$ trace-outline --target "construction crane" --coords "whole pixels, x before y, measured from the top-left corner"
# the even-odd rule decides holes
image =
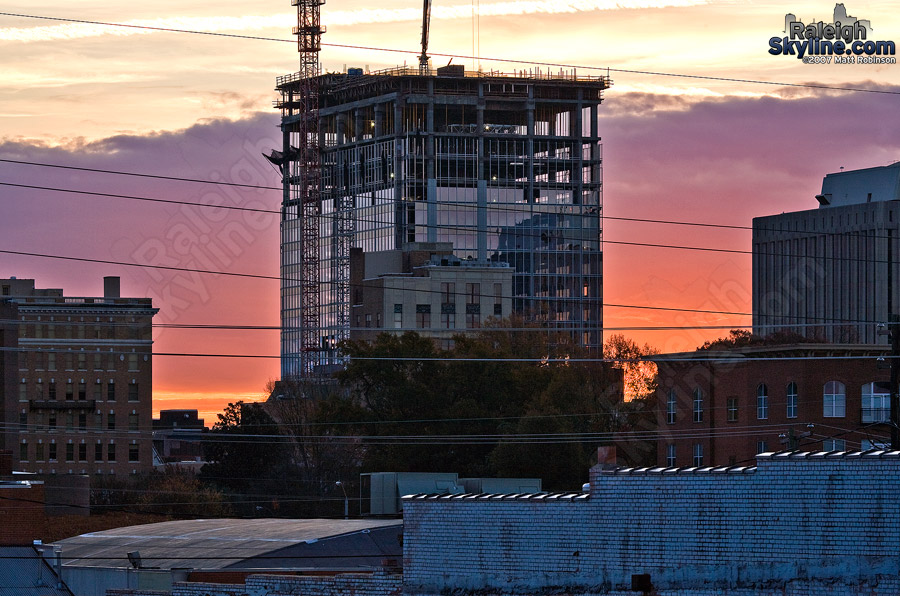
[[[428,75],[428,59],[427,52],[430,26],[431,6],[431,0],[423,0],[423,13],[422,36],[421,41],[422,51],[419,60],[419,73],[422,75]]]

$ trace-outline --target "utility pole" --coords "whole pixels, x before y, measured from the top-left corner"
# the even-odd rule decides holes
[[[900,449],[900,404],[898,404],[898,384],[900,384],[900,314],[890,314],[886,330],[879,329],[879,335],[887,335],[891,346],[890,357],[890,414],[891,436],[891,448],[895,450]]]
[[[889,337],[891,345],[890,402],[891,436],[891,446],[893,450],[900,448],[900,404],[898,404],[898,382],[900,382],[900,315],[894,314],[889,314]]]

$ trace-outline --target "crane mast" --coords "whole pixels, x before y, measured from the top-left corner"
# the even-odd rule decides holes
[[[423,0],[423,13],[422,36],[421,41],[422,51],[419,60],[419,70],[421,75],[428,75],[428,59],[427,52],[429,35],[431,11],[431,0]]]

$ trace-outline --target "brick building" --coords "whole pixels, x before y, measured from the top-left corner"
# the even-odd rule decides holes
[[[659,355],[651,358],[658,363],[657,412],[659,435],[657,446],[657,464],[661,466],[697,466],[732,465],[753,460],[757,453],[790,449],[823,450],[865,449],[879,445],[889,436],[889,371],[879,368],[877,358],[886,355],[886,346],[863,345],[798,344]]]
[[[4,358],[4,378],[11,374],[14,380],[12,386],[4,385],[3,401],[9,428],[15,432],[5,434],[6,448],[13,450],[16,469],[43,474],[131,474],[152,470],[151,420],[152,416],[152,318],[156,312],[148,298],[122,298],[119,294],[119,277],[106,277],[103,297],[65,297],[61,289],[36,289],[34,279],[0,279],[0,287],[7,314],[18,323],[16,359]]]

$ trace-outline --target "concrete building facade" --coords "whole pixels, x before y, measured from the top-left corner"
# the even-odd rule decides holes
[[[368,253],[402,249],[407,242],[451,243],[456,258],[479,263],[506,263],[513,269],[512,310],[544,326],[554,334],[562,330],[587,349],[602,348],[602,165],[598,111],[610,78],[528,72],[508,76],[491,72],[468,73],[455,66],[426,72],[403,68],[364,74],[359,69],[317,76],[318,105],[315,141],[301,143],[297,135],[310,128],[302,99],[309,83],[295,74],[278,79],[284,138],[282,152],[272,160],[280,162],[284,183],[282,218],[282,377],[299,374],[301,369],[342,362],[334,347],[348,336],[352,325],[349,251],[352,246]],[[317,147],[321,185],[315,190],[320,204],[317,268],[314,277],[303,272],[310,264],[302,257],[304,163],[310,157],[297,155],[298,146]],[[305,345],[303,297],[318,288],[315,345]]]
[[[704,351],[654,356],[658,366],[656,405],[658,430],[657,461],[658,466],[704,466],[745,465],[762,452],[795,449],[809,451],[869,448],[889,441],[890,394],[889,371],[879,368],[878,358],[887,354],[885,346],[811,344],[743,348],[724,351]]]
[[[66,297],[61,289],[37,289],[31,279],[0,279],[5,302],[15,309],[18,332],[17,361],[8,363],[14,370],[14,389],[3,396],[6,411],[11,410],[14,432],[6,434],[7,448],[13,450],[16,469],[41,474],[131,474],[152,470],[151,419],[152,415],[152,318],[157,311],[148,298],[122,298],[119,294],[119,278],[107,277],[103,297]]]
[[[453,335],[479,329],[490,318],[502,319],[512,315],[513,269],[506,263],[466,261],[454,256],[450,243],[413,243],[405,245],[402,250],[365,253],[356,248],[351,254],[352,320],[350,339],[371,341],[381,332],[398,333],[411,331],[440,340],[448,348]]]
[[[900,162],[886,166],[828,174],[824,179],[818,209],[753,218],[753,324],[755,333],[762,334],[790,330],[809,338],[841,343],[886,343],[886,338],[876,335],[876,323],[888,321],[889,315],[900,311]]]

